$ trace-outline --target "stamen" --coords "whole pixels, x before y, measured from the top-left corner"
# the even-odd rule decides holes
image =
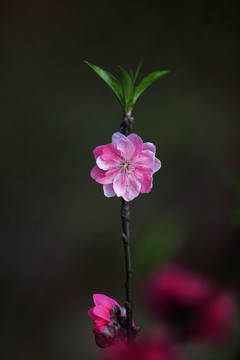
[[[126,171],[127,169],[128,171],[131,165],[131,160],[123,160],[121,164],[122,168],[122,169]]]

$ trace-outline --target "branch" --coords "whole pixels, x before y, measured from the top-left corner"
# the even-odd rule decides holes
[[[122,198],[120,199],[122,200],[121,209],[122,228],[123,230],[122,237],[124,245],[125,256],[126,276],[126,280],[125,284],[126,290],[126,301],[125,303],[127,319],[127,333],[128,341],[130,342],[134,336],[133,332],[132,319],[132,310],[133,306],[132,293],[132,271],[131,262],[130,239],[130,212],[129,203]],[[126,137],[132,128],[133,119],[131,116],[131,108],[124,116],[121,125],[121,131]]]

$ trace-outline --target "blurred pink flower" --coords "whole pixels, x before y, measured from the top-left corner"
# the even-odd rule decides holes
[[[144,290],[144,295],[145,301],[154,314],[171,327],[175,334],[185,340],[203,340],[217,344],[229,340],[233,327],[237,309],[235,298],[231,293],[222,290],[202,277],[180,267],[176,265],[168,265],[156,272],[145,285]]]
[[[96,344],[101,347],[106,347],[115,344],[115,345],[124,342],[126,338],[126,330],[124,321],[126,320],[126,312],[125,308],[121,307],[116,301],[110,298],[105,295],[99,294],[94,294],[93,297],[95,305],[93,308],[89,309],[88,314],[94,322],[94,329]],[[135,326],[134,321],[132,326]]]
[[[216,294],[211,298],[208,305],[199,320],[198,330],[195,335],[196,338],[204,337],[210,340],[215,343],[221,342],[221,341],[225,342],[229,340],[236,317],[237,309],[236,302],[232,294],[223,291]]]
[[[146,338],[140,339],[130,344],[125,344],[118,347],[114,347],[108,350],[107,352],[103,354],[103,360],[164,360],[179,360],[179,356],[176,356],[176,350],[175,346],[164,339],[159,339],[152,337],[148,337]]]
[[[129,202],[139,195],[139,193],[147,193],[151,191],[153,179],[152,178],[153,174],[161,168],[161,162],[155,156],[156,150],[155,145],[151,143],[143,143],[142,139],[136,134],[131,134],[127,137],[119,132],[113,134],[111,143],[97,147],[93,152],[96,160],[96,164],[91,171],[91,177],[99,183],[103,184],[103,188],[105,196],[110,197],[115,196],[122,197]]]

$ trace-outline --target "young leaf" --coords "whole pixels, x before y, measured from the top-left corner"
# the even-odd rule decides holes
[[[131,80],[133,83],[134,75],[133,77],[133,72],[134,71],[130,70],[130,74]]]
[[[132,105],[134,105],[139,96],[141,95],[144,90],[148,87],[156,80],[161,77],[170,72],[170,70],[166,70],[164,71],[156,71],[150,74],[141,81],[139,85],[135,88],[132,101]]]
[[[119,71],[121,78],[123,90],[125,104],[124,109],[127,113],[131,100],[132,94],[132,83],[131,78],[127,71],[123,68],[120,66],[118,66]]]
[[[87,61],[83,61],[91,68],[105,81],[114,92],[118,99],[122,107],[124,108],[124,101],[122,87],[118,80],[111,74],[110,73],[91,63]]]
[[[136,81],[139,74],[139,72],[141,68],[143,61],[143,59],[141,58],[137,67],[133,82],[134,85]]]

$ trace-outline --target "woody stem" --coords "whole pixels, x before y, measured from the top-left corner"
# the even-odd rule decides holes
[[[122,198],[120,199],[122,200],[121,209],[122,228],[123,230],[122,237],[124,245],[125,258],[126,276],[126,280],[125,284],[126,290],[126,304],[125,302],[127,321],[127,335],[129,343],[133,337],[132,314],[133,301],[132,296],[132,271],[131,262],[130,239],[130,214],[129,203]],[[132,126],[131,122],[132,120],[130,111],[126,114],[124,114],[123,120],[121,124],[121,133],[127,136]]]

